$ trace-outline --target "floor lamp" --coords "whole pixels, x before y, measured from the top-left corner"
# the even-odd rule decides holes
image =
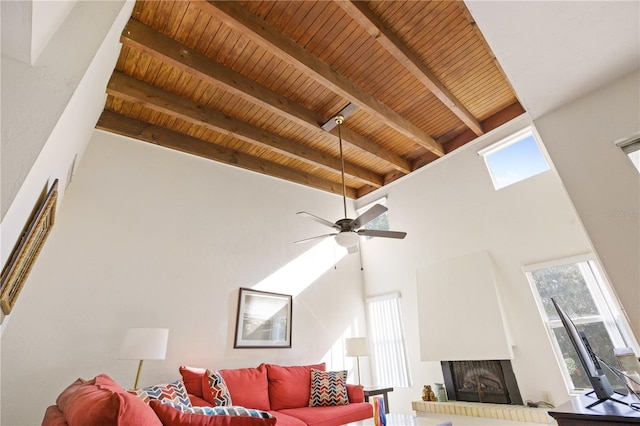
[[[356,357],[357,361],[358,385],[361,385],[360,367],[359,358],[361,356],[368,356],[369,354],[368,350],[367,337],[356,337],[354,338],[346,338],[345,341],[346,356],[351,357]]]
[[[139,363],[135,381],[134,388],[137,388],[141,370],[144,360],[160,360],[165,359],[167,346],[169,329],[163,328],[130,328],[127,332],[119,354],[119,359],[138,359]]]

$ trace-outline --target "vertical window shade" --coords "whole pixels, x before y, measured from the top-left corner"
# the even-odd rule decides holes
[[[388,295],[367,299],[368,321],[368,333],[375,381],[377,385],[384,386],[409,387],[411,383],[407,354],[399,301],[399,292]]]

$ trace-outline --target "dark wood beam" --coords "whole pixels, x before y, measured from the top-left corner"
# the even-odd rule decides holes
[[[444,85],[420,59],[415,53],[410,50],[406,46],[363,1],[339,1],[335,2],[353,19],[363,28],[381,45],[391,54],[448,108],[477,135],[483,134],[482,126],[478,121],[466,108]]]
[[[265,147],[294,159],[334,172],[341,172],[341,163],[339,159],[322,152],[295,142],[276,134],[262,129],[245,122],[225,115],[219,111],[207,108],[192,101],[136,79],[115,70],[107,86],[107,93],[125,100],[136,103],[156,111],[180,118],[192,124],[206,128],[222,134],[226,134],[256,146]],[[360,181],[361,183],[378,187],[382,186],[382,177],[366,169],[345,161],[345,174]]]
[[[490,131],[498,127],[519,116],[525,112],[521,105],[517,102],[508,106],[502,110],[482,121],[483,129],[485,133]],[[445,147],[447,154],[458,148],[476,139],[478,137],[469,129],[447,140],[442,140],[441,143]],[[426,153],[422,156],[413,161],[415,170],[437,159],[432,153]],[[387,183],[387,179],[385,179],[385,184]]]
[[[283,179],[336,194],[342,195],[342,184],[317,177],[311,174],[297,170],[244,153],[234,150],[194,137],[183,134],[172,130],[108,111],[104,111],[98,121],[96,127],[100,129],[194,155],[271,176]],[[357,194],[356,189],[347,186],[346,190],[348,198],[355,198]]]
[[[312,78],[367,112],[405,136],[439,156],[445,155],[443,147],[428,134],[382,103],[369,93],[361,89],[345,77],[333,69],[326,63],[311,54],[301,46],[297,44],[272,25],[255,15],[238,3],[233,1],[208,1],[199,5],[208,5],[207,12],[213,15],[238,32],[257,41],[288,64],[302,70]]]

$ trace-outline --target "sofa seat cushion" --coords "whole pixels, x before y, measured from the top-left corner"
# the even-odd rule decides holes
[[[269,387],[266,368],[262,365],[256,368],[223,369],[218,371],[224,380],[234,405],[266,411],[270,411],[269,392]]]
[[[272,426],[276,424],[276,417],[266,418],[244,416],[218,415],[208,415],[192,413],[185,413],[167,404],[151,400],[150,405],[153,410],[164,426]]]
[[[306,426],[306,423],[301,420],[297,418],[283,413],[279,411],[269,411],[269,413],[277,419],[277,426]]]
[[[311,370],[313,369],[325,371],[326,367],[325,363],[303,366],[282,366],[271,364],[262,364],[266,367],[268,380],[268,396],[270,401],[271,409],[278,411],[284,409],[306,407],[309,405],[311,385]]]
[[[281,413],[294,417],[301,420],[309,426],[336,426],[345,424],[370,418],[373,416],[373,406],[369,403],[364,402],[362,403],[354,403],[346,405],[336,406],[313,407],[295,408],[281,410]]]
[[[69,426],[104,425],[137,426],[162,426],[151,408],[138,398],[128,393],[109,377],[103,374],[89,381],[78,379],[63,391],[58,397],[56,401],[58,408],[63,414],[65,420]]]

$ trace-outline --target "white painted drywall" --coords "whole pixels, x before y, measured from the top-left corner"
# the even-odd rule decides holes
[[[0,218],[4,218],[41,151],[61,117],[66,107],[106,38],[123,11],[131,13],[133,1],[81,1],[76,4],[46,46],[33,66],[4,55],[1,62],[2,72],[1,108],[2,112],[1,145],[2,153],[0,175]],[[109,47],[119,49],[116,39],[109,39]],[[94,123],[83,121],[77,125],[93,127]],[[122,30],[125,20],[117,31]],[[11,17],[5,17],[3,8],[3,20]]]
[[[506,360],[513,358],[511,343],[496,285],[492,261],[488,251],[471,252],[439,262],[429,264],[417,271],[417,295],[419,326],[421,360],[426,361]],[[444,318],[444,326],[435,323],[432,318]],[[458,339],[451,336],[465,336]]]
[[[179,379],[178,366],[182,364],[213,368],[247,367],[266,362],[286,364],[310,363],[325,359],[332,362],[332,368],[342,368],[345,362],[340,342],[343,335],[364,335],[363,287],[358,255],[346,256],[294,298],[292,349],[232,349],[239,287],[253,287],[315,246],[293,244],[293,241],[325,232],[322,226],[295,215],[301,209],[333,220],[341,216],[342,200],[337,196],[111,134],[97,131],[88,147],[58,213],[58,220],[11,315],[11,321],[2,338],[2,424],[20,425],[40,423],[46,406],[54,403],[57,394],[78,377],[90,378],[104,372],[126,387],[132,386],[138,362],[117,359],[118,349],[127,327],[166,327],[170,329],[167,360],[145,362],[140,384],[150,385]],[[288,294],[288,283],[297,285],[307,277],[298,271],[293,276],[273,282],[269,290]]]
[[[31,60],[30,63],[34,64],[52,37],[63,23],[75,5],[77,0],[58,0],[54,1],[46,0],[37,0],[32,2],[32,24]]]
[[[640,332],[640,176],[628,158],[614,142],[640,135],[640,72],[636,71],[554,112],[536,120],[536,126],[545,141],[549,153],[602,263],[606,273],[625,309],[637,336]]]
[[[417,272],[430,265],[448,261],[474,252],[487,251],[492,259],[495,282],[504,311],[507,333],[512,338],[514,357],[512,362],[523,399],[542,400],[542,391],[550,391],[557,403],[568,396],[529,285],[521,269],[522,265],[589,252],[590,246],[562,185],[553,169],[495,192],[482,157],[477,154],[479,150],[525,126],[528,122],[525,117],[507,125],[448,155],[446,160],[434,162],[411,177],[387,188],[390,225],[392,229],[409,232],[405,240],[370,240],[363,247],[365,283],[367,296],[398,290],[404,295],[401,301],[413,380],[413,388],[393,390],[390,404],[397,409],[409,410],[406,401],[419,398],[423,385],[443,381],[439,362],[422,362],[420,356],[420,345],[427,346],[433,342],[420,342],[420,327],[436,327],[447,330],[449,316],[458,315],[474,322],[474,317],[465,314],[476,302],[470,290],[441,288],[434,293],[443,308],[435,315],[419,303]],[[463,340],[469,336],[457,329],[449,338]],[[428,290],[420,289],[421,298],[428,297]],[[370,195],[372,200],[384,191]],[[442,309],[448,309],[448,316],[442,315]],[[474,347],[469,346],[469,353],[474,353]],[[363,205],[369,198],[361,200]]]

